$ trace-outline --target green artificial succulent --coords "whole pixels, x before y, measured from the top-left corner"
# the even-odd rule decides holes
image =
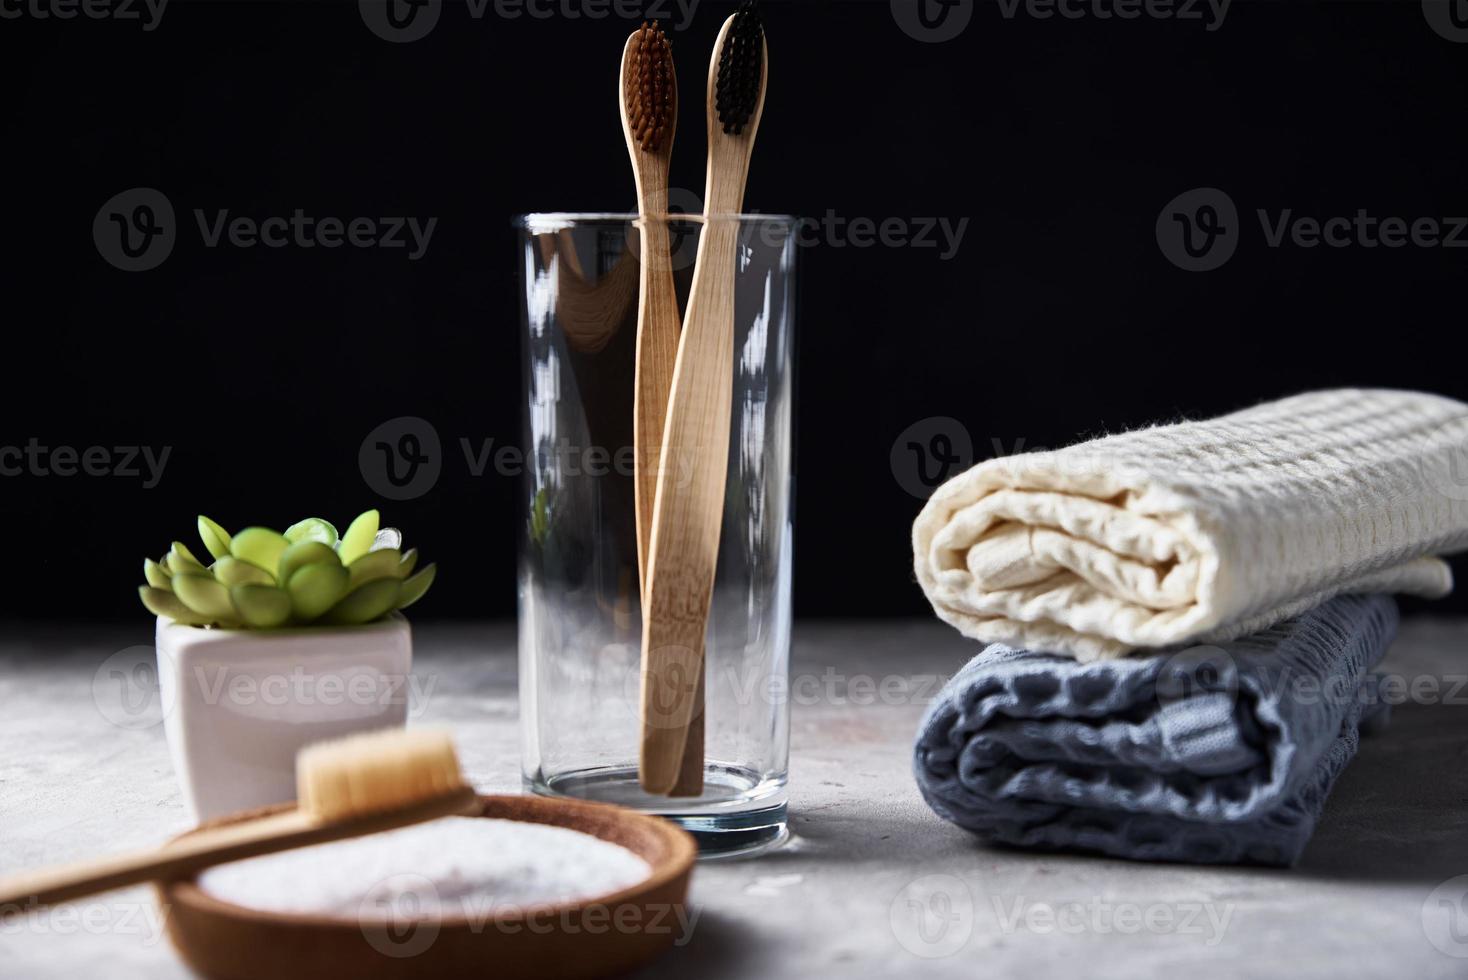
[[[187,625],[258,629],[317,624],[344,625],[367,623],[414,604],[427,591],[435,576],[433,563],[415,572],[417,549],[401,552],[401,532],[392,528],[379,529],[379,512],[371,509],[355,519],[339,539],[336,529],[322,518],[307,518],[281,533],[264,527],[250,527],[231,535],[205,515],[198,518],[198,531],[213,564],[205,565],[177,540],[161,561],[144,560],[146,584],[139,589],[142,602],[153,613]]]

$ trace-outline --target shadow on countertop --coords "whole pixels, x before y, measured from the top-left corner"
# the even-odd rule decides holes
[[[1389,727],[1381,733],[1363,737],[1358,755],[1337,782],[1315,833],[1296,870],[1301,876],[1368,881],[1437,882],[1468,872],[1468,841],[1464,813],[1468,806],[1468,683],[1454,694],[1447,678],[1437,697],[1456,703],[1396,705]]]

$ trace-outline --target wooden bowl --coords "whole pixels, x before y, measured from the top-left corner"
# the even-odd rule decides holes
[[[157,900],[171,911],[166,920],[171,941],[189,966],[211,980],[310,980],[340,976],[363,980],[411,978],[504,977],[589,978],[626,973],[663,952],[682,933],[689,880],[698,849],[690,835],[667,820],[608,805],[528,796],[481,796],[478,816],[546,824],[581,831],[628,848],[652,865],[650,878],[616,893],[579,901],[520,908],[490,916],[450,916],[411,923],[253,910],[217,899],[202,890],[193,878],[157,884]],[[285,804],[223,818],[202,826],[218,826],[289,809]]]

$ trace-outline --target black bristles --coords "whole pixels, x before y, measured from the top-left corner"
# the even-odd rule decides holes
[[[637,34],[632,50],[631,79],[626,93],[628,118],[634,137],[644,152],[654,153],[663,150],[672,127],[674,88],[671,45],[658,22],[644,23]]]
[[[720,52],[716,88],[716,109],[725,134],[741,134],[756,110],[760,92],[763,55],[763,28],[754,0],[741,0]]]

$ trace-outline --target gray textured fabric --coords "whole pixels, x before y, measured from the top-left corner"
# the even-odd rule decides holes
[[[1131,859],[1292,865],[1308,841],[1332,784],[1355,753],[1361,725],[1382,723],[1385,709],[1372,672],[1394,637],[1398,616],[1394,600],[1384,596],[1343,596],[1277,626],[1225,644],[1085,663],[1066,657],[989,645],[951,679],[924,718],[915,749],[914,771],[925,799],[939,815],[987,839],[1025,847],[1088,850]]]

